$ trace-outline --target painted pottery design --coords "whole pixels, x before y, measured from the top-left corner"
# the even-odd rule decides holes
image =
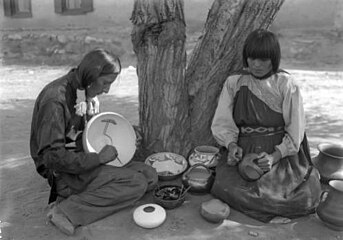
[[[129,163],[134,155],[136,148],[136,135],[134,129],[128,120],[121,115],[113,112],[104,112],[97,115],[93,116],[87,124],[83,133],[82,140],[84,149],[86,153],[93,152],[99,153],[103,147],[108,144],[113,146],[117,149],[118,153],[118,157],[113,161],[107,164],[117,167],[121,167]]]
[[[330,180],[329,183],[329,190],[322,193],[321,197],[321,201],[318,206],[316,210],[318,217],[322,220],[325,225],[334,230],[339,231],[343,231],[343,180]]]
[[[193,152],[189,157],[189,162],[190,166],[192,166],[198,163],[200,163],[204,164],[209,167],[215,167],[217,164],[220,156],[219,155],[219,149],[213,146],[209,146],[203,145],[204,146],[199,146],[195,147]]]
[[[343,180],[343,145],[324,143],[322,143],[318,145],[319,154],[315,157],[313,159],[313,163],[314,165],[318,170],[320,174],[321,178],[322,181],[327,182],[330,180]]]
[[[187,159],[178,154],[169,152],[159,152],[161,153],[156,153],[151,155],[145,160],[145,164],[146,164],[156,169],[158,176],[160,180],[171,180],[175,179],[180,176],[187,169],[188,165]]]

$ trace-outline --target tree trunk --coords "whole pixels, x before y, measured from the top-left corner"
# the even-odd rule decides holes
[[[334,20],[334,26],[336,33],[337,31],[337,35],[340,39],[343,35],[343,1],[341,0],[337,0],[336,5],[336,10]]]
[[[143,137],[143,147],[151,152],[170,151],[186,156],[195,145],[214,144],[210,128],[218,97],[224,82],[228,75],[242,67],[241,54],[244,40],[251,31],[257,28],[269,28],[284,0],[215,0],[209,13],[202,36],[195,47],[186,72],[185,31],[185,24],[182,0],[135,0],[131,19],[133,23],[132,40],[137,59],[137,73],[139,81],[139,119]]]
[[[179,0],[135,0],[134,4],[134,8],[131,19],[134,25],[132,33],[132,39],[133,45],[137,58],[137,73],[139,81],[139,120],[142,133],[142,147],[152,152],[171,151],[185,155],[190,143],[188,131],[190,124],[188,114],[189,110],[188,101],[188,94],[186,86],[185,77],[186,58],[185,43],[186,38],[185,29],[185,23],[183,9],[183,1]]]

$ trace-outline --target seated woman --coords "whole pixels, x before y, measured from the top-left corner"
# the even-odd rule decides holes
[[[84,129],[84,118],[90,119],[92,114],[98,112],[99,104],[96,100],[97,95],[109,92],[111,84],[116,80],[121,70],[120,58],[103,49],[96,49],[86,54],[77,67],[72,69],[65,75],[49,83],[40,93],[35,103],[32,118],[30,145],[31,155],[35,163],[37,172],[44,178],[48,179],[51,189],[49,203],[53,203],[48,214],[49,220],[63,232],[69,235],[74,234],[75,228],[79,226],[86,225],[108,216],[126,207],[131,206],[156,185],[158,178],[155,169],[140,162],[132,162],[122,167],[116,167],[106,164],[117,159],[118,154],[116,148],[111,145],[105,145],[99,153],[85,153],[79,140],[83,138],[76,138],[78,132]],[[77,90],[84,90],[89,109],[84,109],[76,104],[77,98]],[[71,149],[66,145],[71,142],[76,143],[77,149]]]
[[[280,60],[281,56],[279,42],[275,34],[266,30],[259,29],[252,32],[247,38],[243,47],[243,64],[245,68],[241,73],[230,76],[224,84],[215,113],[211,127],[213,135],[220,145],[227,148],[228,152],[219,163],[216,169],[216,178],[211,191],[213,195],[224,201],[235,209],[263,222],[267,222],[276,217],[292,218],[312,213],[319,202],[321,187],[317,170],[312,167],[305,131],[305,119],[302,100],[299,87],[295,82],[290,74],[279,69]],[[247,160],[254,164],[261,176],[249,180],[241,171],[240,164],[247,164]]]

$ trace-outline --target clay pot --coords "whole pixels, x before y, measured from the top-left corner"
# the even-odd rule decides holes
[[[238,170],[240,174],[242,177],[243,178],[248,181],[254,181],[260,178],[264,173],[262,169],[260,169],[256,163],[256,162],[258,159],[258,154],[254,153],[249,153],[244,156],[242,161],[240,162],[238,166]]]
[[[225,203],[218,199],[212,199],[210,200],[202,203],[200,213],[203,218],[210,222],[215,223],[219,223],[223,221],[225,219],[227,219],[230,213],[230,207]]]
[[[210,190],[213,184],[214,180],[214,171],[213,171],[207,166],[203,164],[199,163],[192,166],[184,173],[182,177],[182,181],[186,188],[190,187],[189,192],[198,193],[208,193]]]
[[[170,181],[178,178],[185,172],[188,167],[188,163],[186,159],[181,155],[175,153],[169,152],[160,152],[151,155],[145,160],[145,164],[146,164],[152,167],[156,170],[159,180],[166,181]]]
[[[316,210],[318,217],[322,220],[325,225],[334,230],[339,231],[343,231],[343,180],[330,180],[329,183],[329,190],[322,193],[321,197],[321,201],[318,206]]]
[[[318,170],[320,174],[321,178],[322,181],[326,182],[330,180],[343,180],[343,145],[324,143],[322,143],[318,145],[319,154],[315,157],[313,159],[313,163],[314,165]]]
[[[203,146],[199,146],[195,147],[193,152],[189,157],[189,162],[190,166],[192,166],[198,163],[200,163],[204,164],[209,167],[214,167],[218,164],[219,154],[219,150],[217,147],[204,145]]]
[[[165,186],[160,186],[156,187],[153,193],[153,198],[154,202],[167,209],[173,209],[178,207],[182,205],[185,200],[186,190],[187,190],[185,187],[176,185],[163,185]]]

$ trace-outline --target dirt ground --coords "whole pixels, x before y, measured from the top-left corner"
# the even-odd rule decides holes
[[[134,209],[138,206],[152,201],[151,194],[148,194],[134,206],[87,226],[79,228],[74,237],[68,237],[46,222],[47,204],[49,188],[45,180],[40,177],[35,171],[33,162],[29,155],[29,140],[31,117],[35,97],[46,83],[65,73],[69,67],[30,66],[13,65],[0,67],[0,97],[0,122],[1,126],[0,147],[0,239],[12,240],[29,239],[46,240],[65,239],[94,240],[116,239],[120,240],[133,239],[155,240],[160,239],[170,240],[175,239],[290,239],[343,239],[343,232],[332,231],[328,228],[317,218],[316,214],[293,220],[287,224],[264,224],[247,217],[232,209],[228,220],[221,224],[214,224],[206,222],[199,214],[200,203],[212,197],[209,195],[187,195],[185,203],[179,208],[167,211],[167,218],[163,225],[155,229],[142,229],[134,223],[132,216]],[[292,73],[300,84],[303,96],[307,122],[307,132],[311,148],[312,157],[318,153],[316,146],[322,142],[327,142],[343,144],[343,40],[332,35],[313,32],[280,32],[284,55],[283,67]],[[124,70],[119,82],[114,85],[110,93],[106,96],[101,97],[102,111],[110,111],[117,112],[123,115],[133,124],[137,124],[138,120],[137,80],[134,68],[130,67]]]

